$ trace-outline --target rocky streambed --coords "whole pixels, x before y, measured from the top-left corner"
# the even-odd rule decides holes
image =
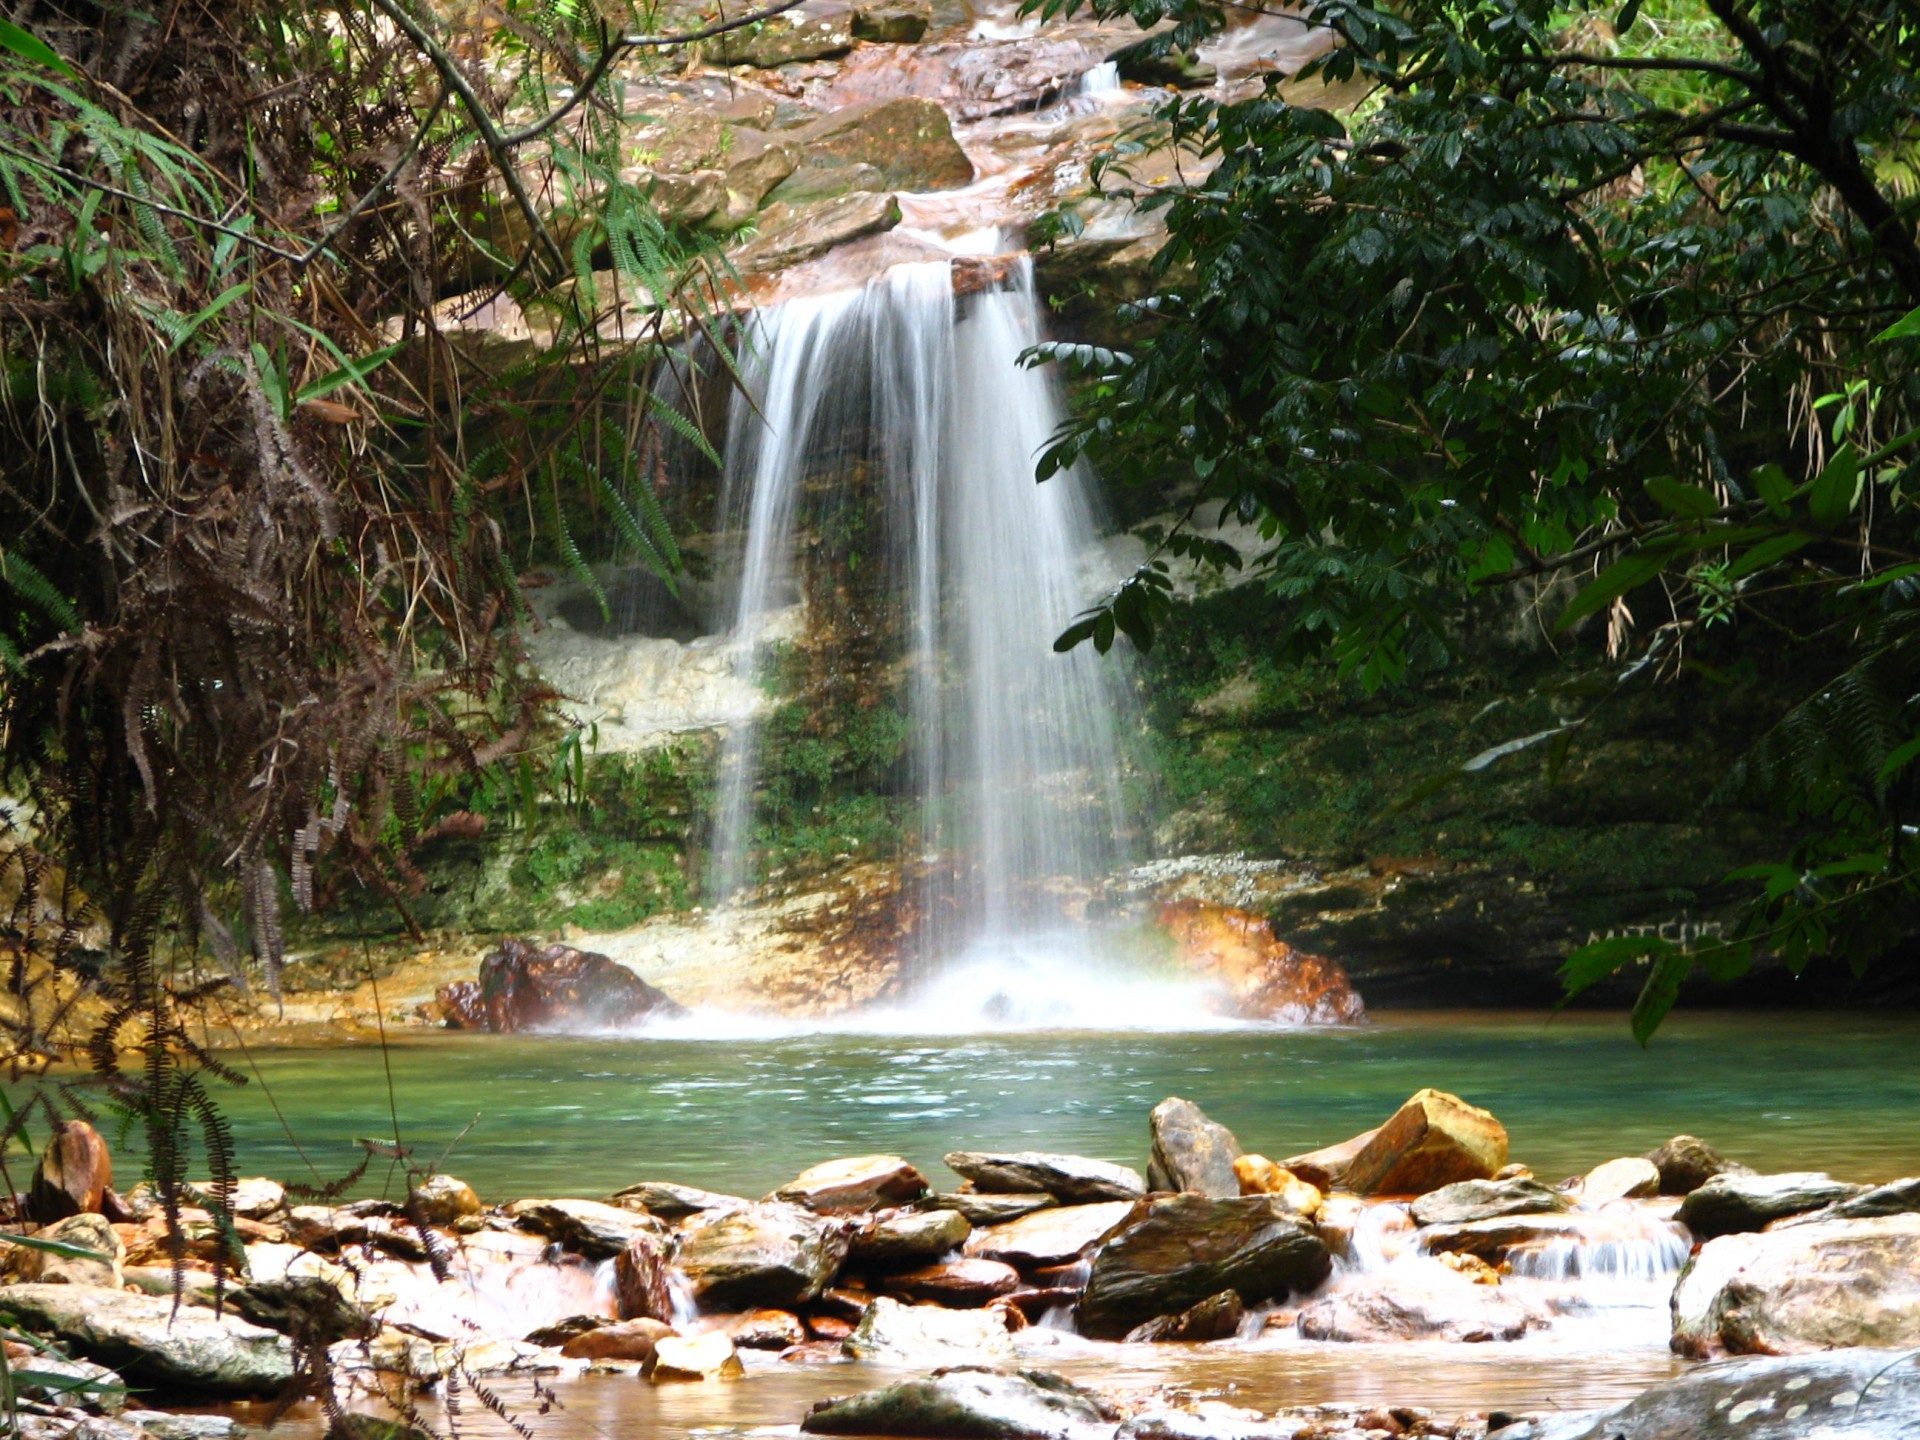
[[[402,1198],[316,1204],[265,1178],[166,1200],[145,1183],[115,1193],[106,1145],[81,1121],[61,1127],[13,1210],[0,1297],[22,1434],[112,1440],[231,1434],[233,1415],[153,1408],[305,1397],[300,1423],[358,1435],[457,1417],[461,1396],[515,1394],[537,1421],[578,1382],[755,1387],[780,1374],[856,1375],[848,1391],[782,1417],[816,1434],[1108,1437],[1572,1436],[1912,1434],[1920,1377],[1906,1348],[1920,1344],[1920,1179],[1867,1187],[1816,1173],[1756,1174],[1689,1136],[1551,1184],[1512,1160],[1499,1119],[1443,1091],[1421,1090],[1372,1130],[1312,1153],[1268,1159],[1178,1096],[1151,1110],[1147,1167],[1033,1151],[952,1151],[944,1161],[961,1183],[944,1191],[899,1155],[828,1159],[757,1200],[651,1179],[602,1197],[527,1198],[489,1205],[457,1177],[418,1173]],[[1422,1402],[1420,1369],[1447,1352],[1539,1354],[1570,1371],[1608,1351],[1715,1361],[1656,1384],[1611,1417],[1521,1414],[1492,1403],[1459,1414]],[[1102,1385],[1103,1356],[1233,1356],[1275,1376],[1346,1349],[1405,1379],[1393,1403],[1250,1408],[1188,1384]]]

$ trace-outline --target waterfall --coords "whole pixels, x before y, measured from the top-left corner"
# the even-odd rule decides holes
[[[1040,338],[1038,306],[1024,259],[1004,283],[958,298],[947,262],[898,266],[860,290],[792,302],[754,317],[741,352],[742,387],[731,412],[722,501],[727,524],[745,533],[732,635],[740,665],[766,686],[775,640],[795,638],[796,608],[806,607],[805,645],[850,647],[846,659],[815,667],[834,674],[860,664],[897,677],[910,735],[909,790],[916,833],[899,858],[930,862],[915,949],[930,959],[1013,945],[1059,910],[1041,895],[1049,882],[1099,876],[1118,864],[1128,817],[1120,792],[1116,718],[1126,707],[1124,670],[1087,647],[1059,656],[1051,644],[1101,583],[1084,572],[1096,536],[1085,476],[1069,472],[1036,484],[1034,462],[1063,414],[1051,376],[1017,364],[1020,353]],[[767,737],[757,722],[734,725],[723,749],[710,884],[720,901],[751,885]],[[877,598],[826,591],[818,573],[830,536],[864,525],[877,542],[852,557],[874,567]]]

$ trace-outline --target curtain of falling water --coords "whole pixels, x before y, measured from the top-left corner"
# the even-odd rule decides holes
[[[959,902],[922,933],[922,949],[934,959],[1009,944],[1043,921],[1031,904],[1036,886],[1054,878],[1098,875],[1118,862],[1128,818],[1120,795],[1115,723],[1125,701],[1119,664],[1083,649],[1057,656],[1051,642],[1102,584],[1083,570],[1095,536],[1085,477],[1070,472],[1036,485],[1033,462],[1061,417],[1060,398],[1047,374],[1018,366],[1018,355],[1038,338],[1038,309],[1025,263],[1006,286],[956,302],[946,263],[900,266],[862,290],[790,303],[758,318],[743,364],[749,387],[731,413],[724,504],[746,532],[733,634],[743,665],[763,665],[772,617],[793,599],[799,489],[850,407],[865,407],[866,455],[887,491],[894,584],[906,614],[915,789],[929,817],[918,853],[946,858],[953,872],[930,881]],[[762,740],[753,725],[735,726],[723,753],[711,888],[722,900],[753,882],[752,845]]]

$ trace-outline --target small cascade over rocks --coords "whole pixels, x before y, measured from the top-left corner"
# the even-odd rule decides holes
[[[787,659],[806,668],[809,703],[870,717],[890,711],[905,728],[905,758],[887,783],[906,801],[902,853],[921,873],[916,894],[902,900],[910,953],[923,963],[976,957],[1003,968],[1037,931],[1061,928],[1071,891],[1118,865],[1132,820],[1120,791],[1119,722],[1127,707],[1124,667],[1085,648],[1056,655],[1052,642],[1098,588],[1082,567],[1094,550],[1094,515],[1084,476],[1068,470],[1036,485],[1034,463],[1062,416],[1052,378],[1019,359],[1041,336],[1028,261],[1014,257],[980,288],[960,296],[948,260],[898,266],[858,290],[799,299],[756,315],[739,358],[745,383],[730,418],[723,503],[728,524],[744,533],[733,625],[734,648],[757,683],[772,685],[796,606],[806,619]],[[749,719],[732,727],[723,752],[710,888],[722,902],[763,880],[755,855],[765,815],[768,732]],[[1072,935],[1039,947],[1050,954],[1073,950]]]

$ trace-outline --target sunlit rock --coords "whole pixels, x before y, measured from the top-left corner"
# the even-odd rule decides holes
[[[410,1191],[407,1203],[410,1213],[424,1225],[446,1226],[466,1217],[480,1214],[483,1207],[472,1187],[452,1175],[433,1175],[424,1179]]]
[[[1017,1290],[1021,1283],[1020,1274],[1013,1266],[1000,1261],[977,1258],[963,1258],[886,1275],[876,1282],[885,1290],[917,1300],[957,1307],[978,1307]]]
[[[1196,1194],[1180,1194],[1142,1200],[1096,1251],[1078,1316],[1085,1334],[1111,1339],[1152,1318],[1179,1312],[1231,1288],[1248,1304],[1311,1290],[1327,1276],[1331,1262],[1326,1244],[1278,1200],[1264,1196],[1212,1199]]]
[[[1134,1206],[1126,1201],[1047,1208],[1015,1220],[976,1229],[965,1244],[965,1253],[971,1257],[995,1260],[1021,1268],[1064,1264],[1076,1260],[1130,1214]]]
[[[960,1212],[952,1210],[902,1211],[868,1222],[855,1231],[851,1240],[850,1259],[861,1263],[891,1265],[932,1259],[959,1248],[971,1234],[972,1226]]]
[[[733,262],[744,272],[765,272],[797,265],[853,240],[891,229],[901,221],[898,199],[887,193],[856,192],[795,208],[777,200],[762,212],[758,235],[733,253]]]
[[[787,1310],[764,1308],[747,1312],[725,1323],[724,1329],[738,1348],[782,1350],[804,1343],[808,1338],[805,1325],[797,1315]]]
[[[1560,1213],[1572,1208],[1568,1197],[1531,1179],[1517,1178],[1503,1181],[1477,1180],[1457,1182],[1419,1196],[1410,1207],[1413,1220],[1420,1225],[1457,1225],[1509,1216]]]
[[[974,179],[974,165],[955,139],[947,112],[934,100],[910,96],[851,104],[793,133],[792,142],[801,149],[801,168],[830,167],[860,163],[876,166],[886,187],[919,192],[958,188]]]
[[[962,1364],[1010,1364],[1015,1354],[1004,1322],[986,1310],[950,1310],[936,1306],[911,1306],[883,1296],[870,1303],[844,1347],[849,1356],[878,1363],[923,1368]]]
[[[1685,1272],[1673,1298],[1673,1347],[1683,1354],[1788,1354],[1851,1346],[1920,1347],[1920,1215],[1897,1215],[1863,1220],[1821,1222],[1758,1235],[1743,1233],[1716,1238],[1701,1248]]]
[[[913,1164],[898,1156],[872,1155],[833,1160],[815,1165],[775,1191],[771,1199],[797,1205],[824,1215],[858,1213],[913,1202],[926,1193],[928,1186],[924,1175]]]
[[[949,1209],[959,1213],[975,1226],[997,1225],[1058,1205],[1059,1201],[1049,1194],[1002,1194],[963,1191],[931,1193],[919,1203],[923,1209]]]
[[[80,1248],[86,1255],[60,1254],[23,1245],[6,1245],[4,1251],[6,1277],[20,1282],[118,1288],[123,1283],[122,1268],[127,1250],[113,1226],[100,1214],[82,1213],[65,1218],[36,1232],[35,1239]]]
[[[1080,1440],[1091,1428],[1111,1423],[1113,1416],[1093,1394],[1057,1376],[1035,1371],[1008,1373],[976,1368],[957,1368],[936,1375],[816,1404],[801,1421],[801,1430],[818,1434],[903,1437],[965,1436],[975,1440]]]
[[[851,27],[854,38],[884,44],[909,44],[917,42],[924,36],[932,18],[932,0],[855,0]]]
[[[1379,1132],[1375,1129],[1364,1132],[1338,1144],[1286,1158],[1280,1162],[1281,1166],[1308,1183],[1324,1191],[1331,1191],[1343,1187],[1348,1168]]]
[[[1623,1157],[1602,1163],[1583,1176],[1579,1191],[1582,1203],[1596,1205],[1623,1198],[1643,1198],[1659,1194],[1661,1189],[1661,1177],[1658,1168],[1650,1161],[1642,1157]]]
[[[1911,1417],[1920,1413],[1920,1359],[1868,1349],[1842,1350],[1819,1356],[1743,1360],[1700,1368],[1654,1384],[1630,1401],[1594,1415],[1547,1418],[1498,1432],[1501,1440],[1742,1440],[1809,1440],[1813,1437],[1853,1440],[1903,1440],[1914,1433]]]
[[[589,1258],[604,1259],[619,1256],[636,1234],[659,1234],[663,1227],[652,1217],[591,1200],[567,1198],[543,1199],[516,1200],[506,1207],[506,1215],[521,1228],[549,1238]]]
[[[1545,1318],[1504,1291],[1438,1266],[1412,1274],[1370,1277],[1346,1284],[1301,1309],[1296,1323],[1301,1336],[1311,1340],[1363,1343],[1409,1340],[1440,1340],[1462,1343],[1516,1340],[1546,1324]]]
[[[1188,1191],[1218,1198],[1241,1195],[1241,1185],[1233,1164],[1243,1151],[1230,1130],[1207,1117],[1197,1104],[1179,1097],[1169,1097],[1154,1108],[1150,1115],[1151,1159],[1146,1182],[1153,1191]]]
[[[24,1213],[27,1219],[39,1224],[49,1224],[80,1213],[98,1213],[112,1184],[112,1163],[106,1142],[85,1120],[70,1120],[57,1123],[36,1166],[29,1186]]]
[[[1869,1187],[1841,1182],[1822,1172],[1793,1172],[1767,1175],[1722,1173],[1713,1177],[1684,1197],[1677,1218],[1700,1238],[1762,1229],[1770,1222],[1854,1198]]]
[[[590,1360],[617,1360],[650,1365],[654,1358],[657,1344],[676,1333],[671,1326],[659,1319],[641,1317],[597,1326],[566,1339],[559,1347],[562,1355],[568,1358]]]
[[[751,1203],[747,1199],[668,1182],[646,1181],[620,1190],[611,1197],[612,1202],[622,1208],[635,1209],[672,1221],[703,1212],[737,1208]]]
[[[1493,1115],[1443,1091],[1427,1089],[1417,1092],[1373,1135],[1348,1164],[1338,1183],[1359,1194],[1420,1195],[1458,1181],[1489,1178],[1507,1164],[1508,1138],[1505,1129]]]
[[[733,1339],[724,1331],[704,1331],[699,1334],[663,1334],[653,1344],[653,1367],[646,1377],[657,1384],[671,1384],[677,1380],[736,1380],[748,1371],[733,1349]]]
[[[704,1308],[722,1310],[764,1306],[790,1309],[818,1297],[836,1274],[848,1250],[846,1225],[794,1205],[762,1203],[695,1219],[682,1231],[674,1259]]]
[[[1331,960],[1295,950],[1273,933],[1269,920],[1252,912],[1195,900],[1181,900],[1162,907],[1158,923],[1174,941],[1177,959],[1186,967],[1223,986],[1229,1013],[1245,1018],[1302,1023],[1355,1023],[1365,1018],[1365,1008],[1342,966]]]
[[[1277,1196],[1296,1214],[1309,1219],[1318,1214],[1324,1203],[1324,1197],[1320,1189],[1300,1178],[1291,1171],[1260,1155],[1242,1154],[1232,1164],[1242,1195],[1262,1194]]]
[[[824,58],[844,54],[854,43],[854,12],[849,6],[829,0],[816,0],[753,25],[732,30],[706,43],[710,57],[721,64],[770,68],[794,62]]]
[[[277,1395],[294,1378],[291,1346],[285,1336],[228,1314],[219,1317],[210,1309],[107,1288],[72,1285],[22,1284],[6,1288],[5,1307],[14,1320],[28,1329],[56,1335],[86,1359],[113,1369],[136,1383],[212,1394]]]
[[[1079,1156],[1033,1151],[1003,1153],[959,1151],[945,1155],[946,1165],[972,1183],[977,1191],[993,1194],[1044,1193],[1069,1204],[1134,1199],[1146,1194],[1146,1185],[1139,1173],[1126,1166]]]

